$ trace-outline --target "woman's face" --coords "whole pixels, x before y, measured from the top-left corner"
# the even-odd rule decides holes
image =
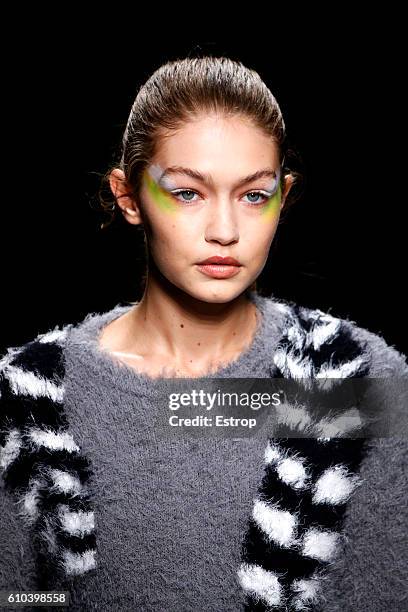
[[[132,203],[137,213],[139,203],[142,209],[149,252],[160,272],[174,285],[193,297],[206,302],[223,303],[232,300],[248,288],[259,275],[265,265],[285,198],[291,186],[291,176],[286,176],[283,193],[279,183],[279,162],[276,147],[270,138],[244,118],[206,115],[188,123],[161,140],[155,156],[144,172],[139,202]],[[200,262],[214,256],[235,258],[240,266],[200,267]],[[137,214],[128,218],[129,222],[140,223],[143,219]]]

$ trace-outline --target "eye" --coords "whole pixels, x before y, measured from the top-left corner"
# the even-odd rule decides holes
[[[176,197],[176,199],[183,203],[188,203],[198,201],[192,199],[192,196],[197,195],[198,195],[195,191],[188,189],[181,189],[179,190],[170,192]],[[177,196],[182,195],[183,193],[183,197],[182,199],[177,197]],[[184,198],[184,194],[187,194],[187,198],[185,200]]]
[[[252,206],[262,205],[266,203],[274,194],[267,191],[254,190],[248,193],[243,197],[254,198],[246,202],[248,204]],[[179,201],[185,204],[188,204],[197,202],[197,199],[193,199],[195,195],[199,196],[199,194],[193,190],[189,189],[180,189],[171,192],[172,195]]]
[[[258,205],[265,204],[267,200],[271,198],[272,194],[268,192],[260,191],[252,191],[248,193],[243,197],[256,198],[261,198],[261,200],[256,200],[252,199],[251,198],[249,202],[246,202],[251,205]]]

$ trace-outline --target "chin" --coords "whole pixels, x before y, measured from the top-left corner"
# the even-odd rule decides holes
[[[209,283],[206,288],[192,292],[191,295],[202,301],[209,303],[227,303],[235,299],[246,291],[246,286],[230,286],[224,281],[224,286],[221,286],[221,282],[217,281],[212,287]]]

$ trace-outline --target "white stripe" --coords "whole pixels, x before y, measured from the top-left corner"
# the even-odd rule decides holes
[[[39,492],[41,484],[39,480],[30,480],[30,486],[28,490],[22,497],[19,501],[22,505],[22,507],[19,513],[27,522],[31,524],[35,522],[39,515],[38,507],[38,503],[40,498],[40,494]]]
[[[22,353],[24,348],[24,344],[23,346],[12,347],[8,347],[7,350],[6,354],[0,359],[0,370],[4,370],[5,371],[10,365],[10,364],[18,354]]]
[[[308,332],[308,343],[313,345],[313,348],[316,350],[320,349],[320,347],[331,339],[338,334],[341,324],[341,320],[330,317],[330,315],[326,315],[326,316],[319,318],[319,321],[317,325],[312,331]]]
[[[264,459],[266,464],[274,463],[278,461],[281,457],[281,453],[279,448],[277,444],[273,443],[271,443],[269,439],[265,450]]]
[[[279,461],[277,468],[277,472],[281,480],[295,489],[300,489],[305,487],[308,476],[305,467],[300,459],[286,458]]]
[[[310,321],[315,321],[320,320],[322,316],[326,316],[324,312],[318,308],[312,309],[302,306],[300,309],[301,314],[303,318],[307,318]],[[331,315],[326,315],[329,316]]]
[[[287,337],[295,348],[298,350],[302,350],[305,339],[305,334],[303,333],[302,332],[301,328],[296,325],[294,325],[287,330]]]
[[[76,511],[72,511],[65,505],[61,505],[58,510],[62,528],[71,535],[80,536],[91,533],[94,529],[95,525],[94,520],[94,512],[88,512],[80,510]]]
[[[329,561],[334,555],[336,551],[339,538],[338,534],[334,532],[319,530],[315,528],[310,528],[306,533],[303,539],[303,547],[302,551],[304,555],[323,561]]]
[[[65,568],[68,575],[77,575],[82,574],[96,567],[96,562],[95,557],[96,549],[90,549],[82,553],[73,553],[68,550],[64,550],[63,555]]]
[[[320,476],[315,485],[315,491],[313,497],[313,503],[324,503],[335,504],[344,503],[354,490],[360,480],[355,476],[350,475],[345,467],[339,465],[328,469]]]
[[[320,585],[318,580],[314,578],[310,579],[301,579],[293,581],[292,586],[293,591],[298,594],[293,601],[294,610],[303,611],[310,610],[310,604],[316,604]]]
[[[238,578],[243,589],[257,600],[262,599],[268,606],[278,606],[281,602],[282,589],[277,576],[273,572],[265,570],[258,565],[252,564],[242,563],[238,571]]]
[[[54,401],[58,402],[62,402],[64,394],[64,386],[62,385],[58,386],[48,379],[35,375],[33,372],[25,371],[20,368],[13,366],[9,366],[5,369],[5,373],[9,381],[12,392],[17,395],[22,394],[32,396],[33,398],[44,397],[48,397]]]
[[[296,357],[290,353],[285,352],[287,351],[277,350],[274,357],[274,362],[280,369],[285,371],[287,369],[295,380],[306,378],[307,379],[311,378],[313,371],[313,365],[310,359],[303,357],[305,356]],[[309,384],[308,382],[304,384]]]
[[[82,490],[82,485],[79,478],[65,471],[57,469],[51,469],[50,474],[54,482],[54,487],[61,492],[66,493],[70,493],[73,495],[79,494]]]
[[[51,430],[29,429],[28,435],[37,447],[44,446],[53,450],[66,450],[70,452],[75,451],[79,451],[80,449],[75,443],[71,434],[66,432],[55,432]]]
[[[18,456],[22,445],[20,433],[17,429],[11,429],[7,437],[6,442],[4,446],[0,446],[0,467],[5,471],[10,465]]]
[[[288,547],[294,543],[294,532],[297,525],[297,517],[289,512],[280,509],[276,506],[267,503],[262,500],[257,499],[254,503],[252,516],[256,522],[269,539],[274,541],[282,546]]]
[[[65,339],[67,335],[68,327],[67,326],[61,330],[57,329],[41,334],[37,336],[36,340],[42,343],[58,343]]]
[[[349,434],[360,430],[363,423],[359,411],[355,408],[351,408],[340,415],[332,419],[325,418],[320,420],[316,425],[316,428],[321,437],[342,437],[346,434]]]
[[[357,372],[363,362],[363,358],[359,357],[351,361],[341,364],[337,367],[331,367],[324,364],[316,374],[316,378],[332,378],[334,379],[351,377],[355,373]]]
[[[307,427],[313,421],[305,408],[288,404],[281,404],[275,407],[275,413],[277,416],[277,420],[279,424],[283,424],[293,429],[295,428],[299,431],[306,431]]]

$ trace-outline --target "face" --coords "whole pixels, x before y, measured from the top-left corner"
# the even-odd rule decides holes
[[[150,255],[160,271],[172,284],[193,297],[206,302],[222,303],[232,300],[246,290],[259,275],[265,264],[277,227],[282,206],[291,185],[289,175],[281,189],[279,161],[276,146],[269,137],[243,117],[222,117],[218,115],[206,115],[186,124],[180,129],[161,139],[154,158],[144,172],[140,194],[140,200]],[[235,259],[238,265],[199,265],[205,260],[214,256]],[[138,213],[138,202],[133,202],[135,212],[128,222],[141,223]]]

